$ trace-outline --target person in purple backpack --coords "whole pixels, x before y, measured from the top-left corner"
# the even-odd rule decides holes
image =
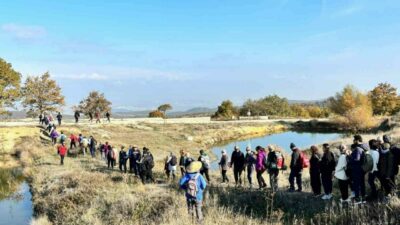
[[[54,128],[51,133],[50,136],[52,140],[52,143],[55,145],[57,143],[57,139],[59,135],[56,129]]]
[[[181,189],[185,190],[186,194],[187,205],[189,214],[194,218],[195,213],[198,222],[201,223],[203,222],[202,204],[203,200],[203,193],[207,185],[205,180],[203,176],[199,172],[202,167],[202,163],[198,161],[192,161],[186,169],[186,172],[183,178],[181,179],[179,184]]]

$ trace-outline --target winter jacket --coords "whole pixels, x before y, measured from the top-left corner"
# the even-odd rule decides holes
[[[65,156],[67,152],[67,147],[66,146],[60,145],[58,148],[58,154],[61,156]]]
[[[203,199],[203,192],[207,185],[205,180],[203,176],[198,173],[186,173],[184,177],[180,180],[179,184],[181,189],[186,190],[187,188],[187,183],[193,178],[197,175],[198,176],[196,181],[197,187],[197,192],[196,201],[201,202]],[[186,193],[186,198],[189,199],[191,199],[191,197],[187,194]]]
[[[394,175],[393,164],[394,166],[394,157],[393,153],[389,150],[381,150],[379,153],[379,158],[378,167],[379,175],[384,178],[389,178]]]
[[[78,142],[78,140],[77,136],[76,136],[72,134],[71,135],[70,137],[69,137],[72,143],[73,142]]]
[[[257,160],[252,154],[247,153],[245,157],[245,162],[247,171],[248,170],[253,170],[255,167]]]
[[[338,162],[335,169],[335,176],[337,179],[344,180],[348,180],[348,178],[346,174],[347,162],[347,155],[343,154],[342,153],[339,157]]]
[[[315,153],[311,155],[310,162],[310,174],[320,174],[321,170],[320,172],[320,165],[322,156],[318,153]]]
[[[127,158],[127,154],[126,151],[122,150],[119,152],[119,161],[122,165],[123,164],[127,161],[128,156]]]
[[[209,169],[210,165],[210,160],[209,156],[205,153],[203,153],[203,154],[199,156],[198,161],[200,161],[202,164],[202,169]]]
[[[58,138],[59,135],[57,131],[55,130],[52,131],[50,136],[52,136],[50,137],[54,139]]]
[[[266,169],[264,163],[264,159],[267,157],[265,151],[261,150],[260,150],[257,155],[256,164],[256,169],[257,171],[261,171]]]
[[[228,158],[227,154],[223,154],[221,157],[219,164],[219,166],[220,166],[222,170],[228,170],[229,165],[228,164]]]
[[[400,159],[400,148],[399,148],[396,146],[392,145],[390,149],[391,152],[393,156],[393,165],[394,169],[393,173],[395,173],[392,175],[397,175],[399,171]]]
[[[272,151],[268,153],[267,161],[268,163],[268,167],[270,168],[267,168],[269,172],[275,172],[280,169],[278,168],[271,168],[271,165],[274,164],[278,166],[278,156],[281,156],[283,161],[282,164],[283,166],[285,162],[284,156],[279,152],[273,151]]]
[[[303,169],[303,168],[300,156],[300,150],[298,149],[294,149],[292,152],[290,167],[291,170],[300,171]]]
[[[336,164],[335,159],[335,157],[333,153],[329,151],[329,152],[323,154],[322,159],[321,157],[320,168],[321,174],[332,174],[335,169]]]
[[[231,166],[233,166],[235,170],[243,170],[245,165],[245,160],[243,152],[239,151],[235,151],[232,153],[231,160]]]
[[[363,149],[360,147],[356,147],[352,152],[350,156],[350,166],[352,170],[357,170],[357,171],[361,169],[362,171],[362,158],[364,154],[364,149]]]

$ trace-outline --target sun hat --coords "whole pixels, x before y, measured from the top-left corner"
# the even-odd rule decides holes
[[[188,173],[195,173],[199,172],[202,167],[202,163],[198,161],[193,161],[193,163],[192,161],[186,169]]]

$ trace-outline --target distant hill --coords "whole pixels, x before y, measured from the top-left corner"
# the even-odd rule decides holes
[[[216,110],[216,108],[198,107],[183,111],[175,111],[167,112],[167,116],[170,118],[187,117],[211,116]],[[133,118],[148,117],[150,110],[137,111],[133,111],[124,109],[115,109],[117,110],[113,110],[113,117],[118,118]]]

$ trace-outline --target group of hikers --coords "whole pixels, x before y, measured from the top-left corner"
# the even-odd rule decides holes
[[[49,126],[55,126],[56,122],[55,119],[56,119],[58,123],[58,126],[61,126],[63,118],[63,116],[61,112],[57,112],[56,118],[53,117],[52,113],[43,112],[45,113],[39,113],[39,124]],[[94,117],[96,118],[95,122],[97,123],[101,123],[101,113],[97,112],[94,113],[90,112],[88,114],[90,124],[91,122],[92,124]],[[81,116],[81,112],[79,111],[75,111],[74,114],[75,123],[78,123]],[[104,115],[108,122],[110,123],[111,121],[111,116],[110,112],[106,112]]]
[[[88,113],[89,121],[91,123],[92,123],[94,118],[96,119],[95,122],[96,123],[101,123],[101,113],[97,111],[94,114],[91,112]],[[81,112],[77,110],[77,111],[74,112],[75,123],[78,123],[81,116]],[[110,112],[107,111],[104,115],[109,123],[111,122],[111,116]]]
[[[278,147],[270,145],[265,148],[257,146],[254,151],[248,146],[244,154],[236,145],[229,159],[226,150],[222,150],[222,154],[219,163],[223,183],[228,183],[229,179],[227,175],[228,170],[232,169],[236,186],[243,186],[242,174],[246,173],[248,183],[250,188],[254,188],[253,174],[256,174],[259,189],[265,189],[267,185],[263,175],[266,171],[269,175],[270,187],[273,192],[279,191],[278,178],[280,171],[290,170],[289,179],[289,192],[303,192],[302,173],[305,168],[309,168],[311,188],[314,195],[325,200],[332,200],[333,184],[334,177],[338,180],[338,184],[341,194],[340,199],[341,203],[352,203],[356,205],[378,200],[378,189],[374,181],[378,180],[383,191],[383,201],[388,202],[391,196],[396,195],[396,183],[395,178],[399,171],[400,157],[400,149],[392,144],[390,136],[385,135],[381,138],[369,140],[368,144],[364,143],[361,135],[355,135],[352,145],[348,148],[343,144],[338,147],[339,153],[338,155],[329,144],[322,144],[323,151],[321,155],[317,146],[310,147],[310,157],[293,143],[290,144],[291,158],[287,167],[284,155]],[[173,152],[169,153],[164,162],[164,168],[167,178],[175,181],[179,167],[181,178],[179,182],[180,188],[185,189],[189,213],[200,221],[203,220],[202,208],[203,192],[208,182],[211,182],[209,172],[211,168],[210,158],[204,150],[200,150],[198,159],[191,157],[189,152],[181,150],[179,159]],[[87,138],[81,134],[77,135],[71,134],[68,139],[62,131],[59,136],[55,126],[51,128],[50,135],[54,144],[59,141],[58,151],[63,165],[65,155],[71,150],[78,149],[85,155],[89,149],[92,157],[96,157],[96,152],[100,153],[102,159],[106,161],[108,168],[114,169],[117,161],[117,154],[114,147],[108,142],[98,144],[93,136]],[[118,157],[119,168],[122,173],[128,173],[127,165],[129,161],[129,172],[140,177],[143,183],[155,182],[152,170],[155,165],[153,156],[148,148],[144,147],[141,152],[137,146],[131,146],[127,149],[121,145]],[[366,196],[366,176],[370,187],[370,194]],[[66,146],[66,140],[70,140],[69,151]]]

